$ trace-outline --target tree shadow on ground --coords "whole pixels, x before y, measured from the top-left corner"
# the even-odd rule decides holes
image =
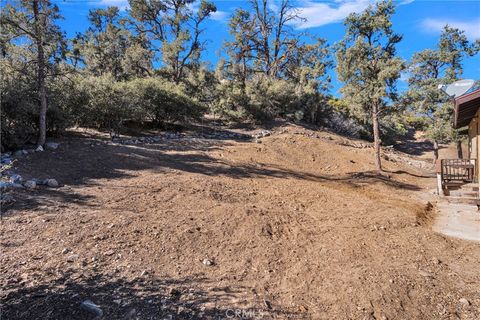
[[[150,171],[156,173],[180,171],[210,176],[223,176],[236,179],[255,178],[265,178],[294,179],[325,183],[340,183],[354,187],[363,186],[367,184],[380,183],[394,188],[412,190],[420,190],[418,186],[398,181],[383,175],[379,175],[374,172],[354,172],[342,175],[321,175],[300,171],[295,171],[272,164],[237,162],[225,160],[221,157],[213,157],[209,152],[223,150],[233,142],[225,140],[184,137],[177,139],[163,139],[157,143],[125,145],[97,139],[84,137],[67,139],[61,144],[59,149],[52,151],[38,152],[28,156],[29,158],[19,162],[16,171],[26,178],[55,178],[64,186],[57,189],[48,188],[41,186],[35,191],[22,190],[18,191],[16,197],[20,200],[12,207],[19,208],[32,208],[36,206],[58,203],[71,204],[72,202],[81,205],[88,204],[91,199],[87,196],[75,194],[73,189],[78,186],[93,186],[102,184],[101,179],[120,179],[136,176],[139,171]]]
[[[21,281],[17,282],[13,281],[4,286],[1,298],[2,308],[2,319],[69,319],[74,320],[101,319],[91,312],[81,307],[82,302],[88,299],[98,306],[103,312],[103,319],[224,319],[232,316],[237,310],[241,310],[244,319],[303,318],[301,315],[287,311],[269,302],[264,304],[263,299],[252,292],[252,290],[244,287],[219,287],[212,281],[200,275],[178,279],[163,279],[149,275],[131,280],[111,275],[96,275],[84,276],[67,271],[47,282],[27,286]],[[247,301],[245,296],[249,297]]]
[[[425,154],[433,151],[433,145],[431,142],[427,141],[420,141],[408,140],[395,144],[395,149],[396,149],[407,154],[415,156],[421,156]],[[443,148],[444,147],[439,146],[439,150]]]
[[[66,203],[73,203],[88,206],[92,197],[87,195],[83,195],[76,193],[68,192],[68,188],[59,189],[40,187],[35,190],[17,190],[13,191],[15,202],[13,203],[2,206],[2,213],[13,207],[17,210],[22,210],[33,209],[57,205],[60,205],[60,207]]]
[[[403,170],[392,170],[390,171],[386,171],[386,172],[394,174],[403,174],[418,178],[424,178],[426,179],[433,178],[437,177],[435,173],[425,174],[417,174]]]

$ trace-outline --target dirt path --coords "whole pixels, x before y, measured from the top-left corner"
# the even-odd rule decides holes
[[[346,139],[324,132],[313,132],[298,127],[290,126],[256,142],[205,139],[166,139],[154,144],[118,145],[87,137],[65,139],[58,150],[34,154],[18,162],[17,171],[25,177],[56,178],[63,186],[56,189],[39,188],[34,192],[17,191],[15,204],[8,212],[1,226],[2,319],[92,319],[91,315],[79,307],[82,301],[89,298],[103,309],[105,319],[220,319],[227,318],[288,319],[480,319],[480,276],[478,272],[480,245],[442,236],[432,231],[430,225],[435,210],[417,195],[434,183],[428,175],[398,162],[385,161],[390,178],[369,173],[373,168],[371,149],[346,145]]]

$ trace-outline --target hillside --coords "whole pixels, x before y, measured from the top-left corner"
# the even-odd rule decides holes
[[[102,308],[105,319],[217,319],[239,314],[249,319],[480,319],[479,245],[438,235],[429,228],[435,212],[432,191],[435,185],[427,163],[397,151],[387,151],[384,160],[387,176],[373,174],[373,151],[366,142],[353,140],[323,131],[315,131],[293,125],[286,125],[260,135],[259,139],[247,139],[252,132],[167,135],[136,141],[110,142],[104,134],[78,130],[62,140],[58,149],[19,157],[14,170],[25,178],[56,178],[60,184],[59,188],[38,187],[33,190],[14,190],[16,202],[6,207],[1,228],[2,253],[0,266],[2,290],[2,316],[6,319],[91,319],[95,317],[79,307],[87,298]]]

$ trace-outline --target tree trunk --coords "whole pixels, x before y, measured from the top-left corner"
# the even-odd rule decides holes
[[[439,148],[438,141],[436,140],[434,140],[433,143],[434,162],[434,164],[436,164],[438,160],[439,156]]]
[[[380,130],[378,116],[378,105],[374,104],[372,112],[372,120],[373,128],[374,142],[375,164],[376,169],[379,173],[380,172],[382,171],[381,158],[381,147]]]
[[[39,0],[33,0],[33,8],[35,23],[36,42],[37,50],[37,68],[37,86],[39,106],[39,129],[37,142],[37,146],[44,146],[46,139],[46,122],[47,102],[45,82],[45,64],[43,42],[42,31],[40,27],[41,23],[43,28],[44,26],[45,17],[40,18],[39,13]]]
[[[460,140],[456,141],[457,154],[458,158],[459,159],[463,159],[463,157],[462,142],[463,141]]]

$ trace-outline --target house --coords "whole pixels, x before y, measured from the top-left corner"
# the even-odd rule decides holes
[[[465,127],[469,128],[461,131],[468,136],[468,159],[441,159],[441,186],[445,195],[451,195],[451,190],[457,190],[460,188],[466,189],[465,186],[468,185],[469,189],[467,194],[472,198],[478,198],[479,167],[478,162],[480,158],[480,88],[468,93],[464,94],[454,99],[454,112],[453,127],[457,130]],[[466,194],[459,192],[458,196]]]
[[[480,89],[474,91],[461,96],[455,99],[454,110],[454,117],[453,126],[457,129],[468,126],[468,151],[469,159],[479,159],[479,149],[480,139],[479,141],[480,129]],[[475,173],[478,178],[478,167]]]

